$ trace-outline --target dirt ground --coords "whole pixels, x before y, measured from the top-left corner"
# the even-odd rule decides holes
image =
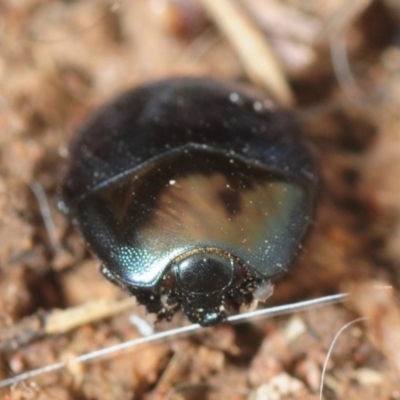
[[[322,183],[312,231],[293,269],[275,285],[275,292],[266,305],[282,304],[339,292],[352,293],[345,303],[253,322],[198,330],[195,334],[127,350],[106,359],[83,364],[71,363],[61,371],[52,372],[0,389],[1,400],[50,399],[232,399],[318,399],[323,377],[323,399],[400,399],[400,312],[398,294],[400,278],[400,59],[399,34],[400,8],[397,1],[241,0],[239,10],[271,47],[295,100],[291,106],[314,150],[321,170]],[[75,132],[92,110],[122,91],[140,83],[169,76],[208,76],[252,84],[265,91],[269,82],[250,73],[246,63],[257,62],[258,53],[242,55],[224,29],[226,19],[214,16],[204,0],[63,0],[1,0],[0,9],[0,380],[49,364],[141,336],[131,318],[132,314],[146,316],[142,307],[134,306],[114,316],[83,324],[72,330],[45,326],[52,309],[66,310],[101,299],[114,304],[127,296],[102,277],[82,238],[57,209],[59,189],[67,164],[69,143]],[[158,323],[156,332],[187,324],[181,315],[176,315],[171,323]],[[341,334],[329,352],[336,334]],[[321,374],[327,358],[326,375]]]

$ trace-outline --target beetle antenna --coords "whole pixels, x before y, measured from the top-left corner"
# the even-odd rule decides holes
[[[0,388],[9,386],[43,374],[63,369],[73,364],[87,362],[96,359],[105,357],[127,349],[146,344],[157,342],[179,336],[187,335],[200,329],[201,325],[196,324],[189,325],[157,333],[147,336],[135,339],[81,355],[74,358],[31,370],[0,381]],[[227,321],[236,324],[251,321],[262,318],[269,318],[280,315],[313,309],[317,307],[340,303],[344,301],[350,295],[346,293],[342,293],[309,300],[252,311],[228,317]]]

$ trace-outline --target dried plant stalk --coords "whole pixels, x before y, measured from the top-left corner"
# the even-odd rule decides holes
[[[266,38],[245,13],[240,10],[231,0],[201,0],[200,1],[209,14],[231,43],[241,60],[246,71],[250,78],[254,83],[262,86],[282,105],[288,107],[294,104],[294,99],[291,90],[283,73],[280,65]]]

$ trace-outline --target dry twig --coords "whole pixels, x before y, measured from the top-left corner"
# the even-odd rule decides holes
[[[243,12],[230,0],[200,0],[207,12],[216,23],[231,43],[241,60],[246,71],[253,82],[265,88],[270,94],[275,99],[282,105],[287,107],[293,105],[294,101],[293,95],[280,66],[278,61],[265,36]]]

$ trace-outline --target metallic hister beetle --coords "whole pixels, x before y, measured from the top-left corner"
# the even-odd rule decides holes
[[[95,113],[81,130],[72,146],[69,168],[63,187],[64,210],[80,229],[93,251],[103,263],[102,272],[109,279],[129,291],[151,312],[157,313],[159,319],[170,318],[180,307],[190,321],[209,326],[223,321],[231,310],[237,310],[239,306],[268,297],[271,281],[289,268],[309,224],[312,213],[317,179],[311,154],[292,115],[272,105],[270,101],[250,94],[246,91],[211,79],[191,78],[177,78],[152,83],[127,92]]]

